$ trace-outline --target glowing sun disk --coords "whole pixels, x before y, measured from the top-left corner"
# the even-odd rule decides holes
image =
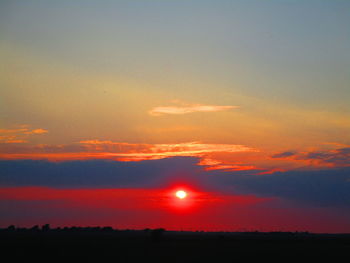
[[[175,195],[180,199],[182,199],[186,198],[187,194],[185,191],[181,190],[180,190],[178,191],[177,191]]]

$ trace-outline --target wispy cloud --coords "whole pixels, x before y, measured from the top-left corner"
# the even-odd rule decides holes
[[[287,151],[285,152],[277,153],[271,156],[273,158],[285,158],[293,156],[297,153],[293,151]]]
[[[154,159],[159,159],[178,156],[201,156],[205,154],[221,152],[231,153],[234,152],[242,152],[257,151],[254,149],[243,145],[227,144],[206,144],[198,142],[192,142],[173,144],[137,144],[119,143],[115,143],[108,141],[91,140],[89,141],[85,141],[79,142],[85,144],[89,147],[97,147],[101,150],[102,145],[110,149],[114,146],[116,150],[124,150],[125,152],[114,153],[118,160],[125,161],[136,161]]]
[[[40,129],[31,129],[26,125],[22,125],[18,128],[14,129],[0,129],[0,143],[27,143],[27,141],[28,135],[32,135],[43,134],[48,133],[48,131],[44,129],[38,128]]]
[[[326,165],[331,167],[335,166],[338,167],[345,166],[350,166],[350,147],[344,147],[346,148],[341,148],[333,150],[327,151],[314,151],[306,153],[303,154],[297,157],[297,159],[308,160],[312,162],[312,164],[317,165]]]
[[[227,172],[234,171],[244,171],[257,170],[261,170],[261,168],[259,168],[253,165],[248,165],[240,163],[222,162],[221,161],[208,158],[202,158],[198,164],[199,165],[204,166],[206,171],[219,170]]]
[[[325,148],[309,150],[301,152],[290,151],[278,153],[271,156],[272,158],[281,159],[287,159],[297,161],[305,161],[309,163],[309,165],[313,166],[322,167],[322,166],[329,167],[343,167],[350,166],[350,146],[345,144],[329,143],[325,143],[323,144],[334,146],[342,146],[344,147],[333,149],[325,149]]]
[[[149,114],[153,116],[159,116],[167,114],[179,115],[197,112],[213,112],[224,111],[232,109],[239,108],[238,106],[234,106],[230,105],[227,106],[215,105],[192,104],[180,103],[180,105],[168,106],[161,106],[155,107],[149,111]]]
[[[38,159],[61,160],[90,159],[112,159],[120,161],[132,161],[153,160],[179,156],[185,156],[202,157],[209,154],[221,153],[255,152],[258,150],[243,145],[229,144],[209,144],[198,142],[191,142],[172,144],[137,144],[118,142],[95,140],[85,140],[75,144],[55,146],[49,145],[41,145],[12,148],[14,152],[10,152],[11,149],[7,149],[6,152],[0,153],[0,158],[5,159]]]
[[[2,135],[4,136],[0,136],[0,143],[7,143],[5,144],[12,143],[26,143],[27,141],[22,139],[18,139],[17,136],[11,135]]]
[[[23,133],[26,134],[30,134],[28,135],[35,134],[43,134],[48,133],[48,130],[39,128],[40,129],[28,130]]]

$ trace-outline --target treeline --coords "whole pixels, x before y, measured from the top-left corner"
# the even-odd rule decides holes
[[[41,226],[35,225],[29,228],[23,227],[16,227],[15,225],[11,225],[6,228],[0,228],[0,231],[13,232],[26,232],[30,231],[37,232],[58,232],[62,231],[73,232],[131,232],[142,232],[149,233],[153,232],[160,233],[168,232],[173,233],[177,233],[210,234],[219,234],[224,236],[229,235],[247,235],[245,236],[254,235],[290,235],[316,235],[307,231],[275,231],[271,232],[249,231],[240,232],[220,231],[205,231],[201,230],[193,231],[167,231],[163,228],[159,228],[153,229],[147,228],[142,230],[128,229],[116,229],[110,226],[95,226],[93,227],[89,226],[85,227],[77,226],[69,226],[52,228],[49,224],[45,224]]]
[[[166,231],[164,228],[149,229],[149,228],[142,230],[122,229],[124,230],[115,229],[111,226],[107,226],[85,227],[74,226],[70,227],[59,227],[53,228],[48,224],[41,225],[43,226],[35,225],[29,228],[18,227],[11,225],[6,228],[0,229],[0,234],[4,234],[1,236],[14,237],[33,237],[37,236],[52,237],[62,237],[66,236],[75,237],[85,236],[106,237],[142,237],[142,236],[151,238],[151,240],[156,241],[160,241]]]
[[[105,226],[101,227],[100,226],[94,227],[81,227],[77,226],[67,227],[63,227],[51,228],[50,224],[45,224],[41,226],[37,225],[35,225],[30,228],[17,227],[13,225],[11,225],[6,228],[0,229],[2,231],[11,231],[9,232],[15,231],[19,232],[24,231],[48,232],[49,231],[76,231],[101,232],[108,232],[119,231],[109,226]]]
[[[78,226],[64,227],[60,227],[52,228],[49,224],[45,224],[41,226],[37,225],[33,225],[35,226],[29,228],[21,227],[16,227],[15,225],[11,225],[6,228],[0,228],[1,233],[2,232],[140,232],[157,234],[166,232],[167,231],[163,228],[159,228],[153,229],[147,228],[142,230],[126,229],[116,229],[110,226],[97,226],[93,227],[89,226],[85,227]]]

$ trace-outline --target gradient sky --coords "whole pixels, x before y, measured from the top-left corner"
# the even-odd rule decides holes
[[[240,230],[305,230],[317,232],[350,232],[350,1],[344,0],[246,0],[202,0],[96,1],[84,0],[70,1],[0,0],[0,228],[13,223],[22,226],[49,223],[56,225],[109,225],[122,228],[164,227],[168,229]],[[188,190],[189,197],[181,203],[174,199],[174,192],[179,188]]]

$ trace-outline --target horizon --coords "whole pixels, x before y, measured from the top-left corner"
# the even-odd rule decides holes
[[[99,226],[95,225],[89,226],[52,226],[49,224],[45,224],[43,225],[34,225],[30,227],[25,227],[10,225],[4,228],[0,228],[1,231],[38,231],[42,232],[55,231],[88,231],[111,232],[111,231],[118,232],[130,232],[128,231],[144,232],[161,231],[171,233],[171,232],[190,233],[204,233],[213,234],[217,233],[236,234],[274,234],[309,235],[350,235],[350,233],[321,233],[305,231],[282,231],[278,230],[268,231],[250,230],[246,229],[230,231],[231,230],[217,230],[183,229],[166,229],[161,227],[157,228],[130,229],[126,228],[117,228],[110,226]]]
[[[152,1],[104,0],[51,1],[33,0],[2,0],[0,7],[0,229],[10,225],[27,226],[49,224],[53,226],[76,225],[99,225],[135,229],[153,228],[234,231],[246,229],[265,232],[273,231],[323,233],[350,233],[350,0],[270,0],[266,1],[252,0],[156,0]]]

